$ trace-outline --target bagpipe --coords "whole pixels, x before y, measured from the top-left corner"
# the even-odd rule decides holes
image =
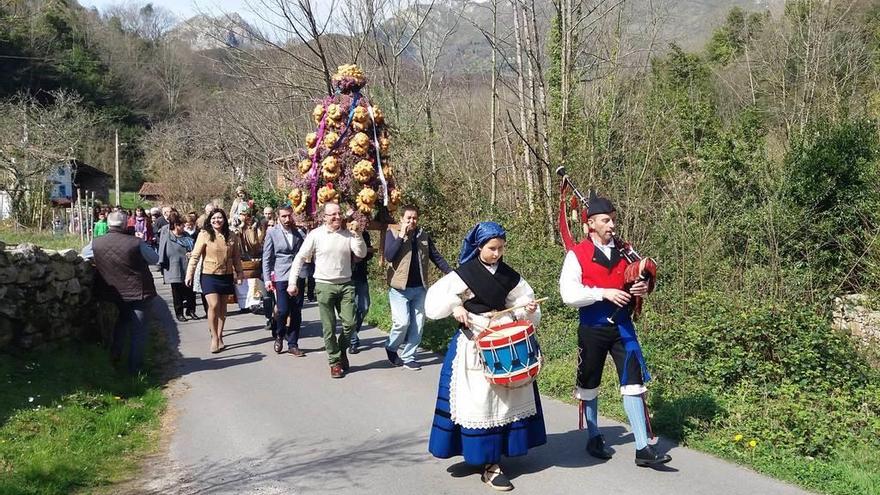
[[[564,166],[559,166],[555,173],[561,177],[559,213],[558,217],[560,234],[566,251],[572,250],[577,243],[569,230],[568,221],[567,206],[575,213],[581,224],[586,224],[589,213],[589,201],[578,189],[567,174]],[[651,258],[644,258],[634,249],[630,243],[622,241],[615,233],[613,237],[614,244],[622,258],[628,262],[624,273],[625,283],[623,290],[629,291],[632,286],[639,282],[646,282],[648,286],[648,293],[654,290],[657,273],[657,265],[655,260]],[[637,320],[641,313],[643,302],[643,296],[634,296],[628,306],[632,306],[632,318]],[[608,318],[612,324],[621,308]],[[585,230],[584,235],[590,235]]]

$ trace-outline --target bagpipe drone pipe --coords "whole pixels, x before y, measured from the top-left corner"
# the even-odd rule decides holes
[[[572,250],[577,243],[568,227],[568,209],[576,213],[577,219],[581,224],[586,224],[589,216],[589,200],[579,190],[566,172],[565,167],[560,165],[555,171],[561,178],[559,213],[558,219],[560,234],[566,251]],[[654,290],[657,271],[657,265],[655,260],[651,258],[644,258],[633,248],[631,244],[620,239],[615,232],[613,236],[614,244],[619,253],[628,263],[624,273],[625,281],[624,290],[628,291],[635,284],[639,282],[646,282],[648,286],[648,293]],[[643,305],[643,296],[634,296],[626,307],[631,307],[633,319],[638,319]],[[619,309],[609,319],[612,323]],[[586,230],[584,235],[589,235]]]

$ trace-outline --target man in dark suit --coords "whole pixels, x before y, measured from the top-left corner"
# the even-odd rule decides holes
[[[148,316],[156,319],[171,341],[176,340],[176,327],[166,303],[157,294],[149,266],[158,263],[158,255],[140,239],[125,232],[126,215],[120,211],[108,215],[108,234],[95,239],[82,250],[83,259],[93,259],[100,278],[97,295],[104,300],[115,302],[119,310],[119,316],[114,330],[111,349],[113,360],[118,361],[122,358],[126,332],[130,331],[128,363],[129,371],[134,374],[141,370],[148,336],[146,321]]]
[[[303,237],[294,226],[291,207],[285,204],[277,209],[277,224],[267,231],[263,247],[262,260],[263,279],[268,290],[274,292],[278,311],[275,323],[275,336],[274,349],[276,353],[282,353],[285,336],[288,343],[288,353],[296,357],[301,357],[305,355],[298,347],[298,341],[302,320],[302,311],[305,280],[301,278],[297,279],[298,292],[296,296],[292,296],[287,292],[289,275],[293,261],[303,242]],[[290,317],[290,326],[286,323]]]

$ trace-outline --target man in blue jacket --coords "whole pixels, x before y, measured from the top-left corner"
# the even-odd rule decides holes
[[[302,323],[302,312],[304,287],[305,279],[297,278],[298,294],[294,297],[287,292],[289,282],[288,280],[293,261],[303,242],[303,238],[299,230],[295,228],[292,217],[292,208],[288,205],[283,205],[277,209],[277,224],[267,231],[263,245],[262,262],[263,277],[267,290],[274,291],[278,312],[275,322],[275,336],[274,349],[276,353],[283,353],[283,339],[287,339],[289,355],[302,358],[306,354],[298,348],[298,340]],[[290,317],[290,325],[286,324]]]

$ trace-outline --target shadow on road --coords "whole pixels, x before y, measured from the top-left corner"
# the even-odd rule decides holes
[[[304,443],[296,438],[275,441],[266,446],[259,458],[250,456],[219,462],[181,466],[185,479],[177,479],[176,493],[261,493],[274,487],[285,487],[284,493],[298,493],[311,491],[349,493],[357,493],[361,491],[375,491],[376,487],[363,485],[357,474],[380,466],[384,469],[399,469],[423,462],[428,454],[420,453],[423,449],[414,447],[425,442],[420,432],[408,431],[388,437],[368,439],[357,445],[340,445],[336,439],[330,438]],[[165,490],[152,493],[169,493]]]

